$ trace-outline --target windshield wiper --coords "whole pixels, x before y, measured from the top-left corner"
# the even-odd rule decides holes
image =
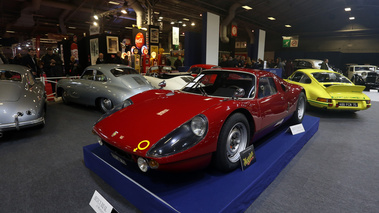
[[[207,96],[207,94],[204,89],[204,88],[201,87],[200,83],[200,79],[195,83],[194,88],[198,88],[201,92],[203,96]]]

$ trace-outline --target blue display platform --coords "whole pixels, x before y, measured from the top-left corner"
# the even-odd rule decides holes
[[[256,158],[256,162],[244,171],[238,169],[230,173],[221,173],[210,168],[201,171],[183,174],[161,172],[153,170],[148,173],[143,173],[134,166],[126,166],[112,158],[107,148],[94,144],[83,147],[85,165],[94,172],[115,189],[130,202],[143,212],[222,212],[244,212],[265,189],[317,131],[319,124],[319,118],[305,116],[303,123],[306,132],[294,136],[290,133],[286,132],[287,128],[283,128],[273,133],[269,138],[265,138],[255,149]]]

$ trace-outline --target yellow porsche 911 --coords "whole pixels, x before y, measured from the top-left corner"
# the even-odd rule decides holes
[[[368,109],[371,105],[371,101],[368,96],[361,92],[365,89],[365,86],[354,85],[350,80],[341,74],[333,71],[313,69],[301,69],[294,72],[286,81],[302,86],[305,90],[308,103],[312,106],[325,109],[344,110],[355,111]]]

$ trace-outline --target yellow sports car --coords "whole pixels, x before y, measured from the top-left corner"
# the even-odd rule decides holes
[[[362,93],[365,88],[365,86],[354,85],[350,80],[341,74],[333,71],[313,69],[301,69],[294,72],[286,81],[302,86],[305,90],[308,103],[312,106],[325,109],[346,110],[355,111],[368,109],[371,105],[371,101],[368,96]]]

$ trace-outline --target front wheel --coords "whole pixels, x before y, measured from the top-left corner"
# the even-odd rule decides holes
[[[111,99],[105,98],[101,98],[99,102],[99,105],[100,109],[103,113],[107,112],[113,108],[113,103]]]
[[[302,91],[299,96],[297,106],[295,111],[292,117],[292,123],[297,124],[301,123],[304,117],[306,108],[306,97],[304,93]]]
[[[239,113],[235,113],[227,119],[222,128],[219,136],[217,148],[215,155],[214,163],[217,168],[222,171],[227,172],[234,170],[240,165],[239,158],[240,160],[240,152],[244,150],[247,146],[250,140],[250,131],[249,124],[247,118],[243,114]]]
[[[64,104],[69,104],[68,96],[68,92],[65,90],[63,90],[62,95],[62,100]]]

